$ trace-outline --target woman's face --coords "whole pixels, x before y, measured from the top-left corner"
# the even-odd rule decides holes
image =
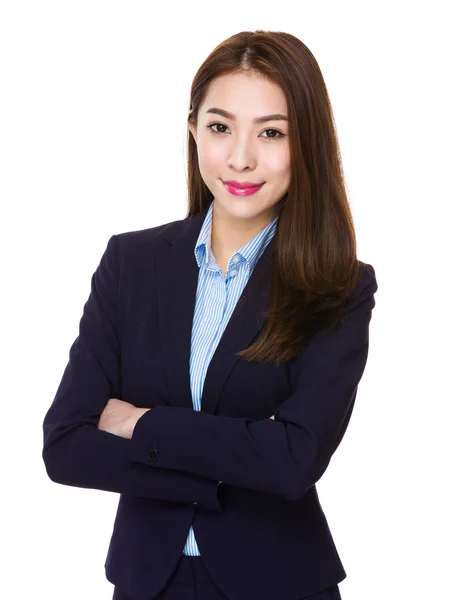
[[[190,130],[197,144],[198,161],[202,178],[214,197],[215,211],[228,221],[247,220],[247,225],[257,224],[262,228],[278,214],[280,201],[287,192],[290,179],[290,162],[287,120],[280,118],[276,115],[288,116],[285,96],[281,88],[259,76],[243,74],[231,74],[219,77],[211,83],[206,97],[199,109],[197,128],[190,124]],[[264,184],[258,191],[248,196],[238,196],[231,193],[223,183],[231,180]],[[267,121],[256,123],[255,119],[271,116]]]

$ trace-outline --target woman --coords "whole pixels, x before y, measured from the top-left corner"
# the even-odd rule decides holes
[[[369,327],[377,285],[373,266],[357,260],[355,233],[346,194],[331,106],[318,64],[306,46],[291,34],[259,31],[236,34],[215,48],[199,69],[192,84],[188,125],[188,213],[185,219],[149,229],[113,235],[92,278],[92,287],[62,380],[44,422],[44,460],[49,477],[58,483],[121,493],[105,568],[116,600],[230,599],[235,600],[339,600],[339,584],[346,576],[314,487],[325,471],[346,430],[367,359]]]

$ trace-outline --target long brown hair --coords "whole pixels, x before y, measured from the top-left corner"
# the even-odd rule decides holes
[[[288,33],[257,30],[238,33],[225,40],[214,49],[199,68],[192,82],[188,123],[196,125],[199,108],[205,99],[209,85],[216,77],[233,73],[258,74],[279,85],[285,93],[288,107],[291,177],[288,191],[282,202],[271,250],[272,281],[270,310],[264,313],[267,320],[256,341],[237,355],[248,361],[268,362],[279,366],[281,361],[294,359],[313,335],[322,328],[332,329],[340,323],[345,302],[351,295],[357,283],[360,267],[356,254],[356,237],[346,190],[334,117],[326,86],[318,64],[311,52],[298,38]],[[213,200],[213,195],[201,177],[195,141],[188,128],[188,163],[187,167],[188,197],[187,218],[207,209]]]

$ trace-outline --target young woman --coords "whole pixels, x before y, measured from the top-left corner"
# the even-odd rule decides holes
[[[321,70],[309,49],[292,34],[259,31],[236,34],[215,48],[199,69],[192,84],[188,122],[188,215],[183,219],[156,227],[112,236],[93,276],[92,286],[59,388],[44,421],[44,459],[49,478],[61,484],[112,491],[121,494],[105,567],[116,600],[296,600],[339,600],[339,584],[346,576],[314,486],[323,475],[347,428],[368,356],[369,327],[377,285],[373,266],[357,260],[355,232],[346,193],[332,111]]]

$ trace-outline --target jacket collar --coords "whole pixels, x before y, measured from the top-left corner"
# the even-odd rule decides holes
[[[193,409],[190,381],[190,370],[191,334],[194,312],[199,270],[193,250],[208,210],[206,209],[196,215],[174,223],[165,234],[165,242],[158,246],[155,267],[155,271],[163,362],[171,398],[176,405]],[[203,389],[201,409],[215,415],[221,394],[226,381],[240,358],[235,355],[239,351],[248,347],[257,337],[266,320],[261,313],[270,309],[271,265],[269,259],[269,251],[272,247],[272,240],[258,261],[232,314],[209,365]]]

